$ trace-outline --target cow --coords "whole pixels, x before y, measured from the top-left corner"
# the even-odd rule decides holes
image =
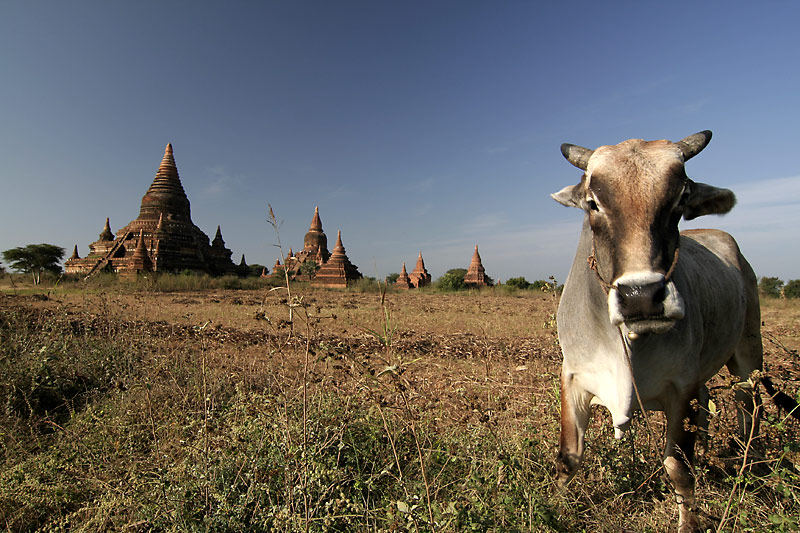
[[[730,212],[736,201],[734,192],[691,180],[686,173],[684,164],[707,146],[712,132],[702,131],[678,141],[632,139],[592,150],[571,144],[561,145],[562,154],[574,166],[584,171],[579,183],[551,195],[559,203],[585,211],[576,255],[565,283],[557,315],[558,336],[563,356],[561,376],[561,430],[557,469],[558,482],[566,483],[579,467],[584,451],[584,439],[592,402],[609,409],[618,439],[629,426],[634,410],[664,410],[667,426],[663,465],[673,485],[679,512],[679,532],[686,532],[698,529],[692,464],[696,434],[684,424],[702,425],[703,409],[709,403],[706,382],[724,366],[740,380],[747,380],[753,371],[763,369],[757,278],[732,237],[723,231],[708,229],[679,232],[679,220]],[[759,407],[758,395],[737,390],[740,430],[758,424],[751,416]],[[692,409],[693,400],[702,408]]]

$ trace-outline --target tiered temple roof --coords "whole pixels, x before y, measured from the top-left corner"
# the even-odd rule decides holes
[[[362,277],[356,266],[351,263],[347,257],[341,238],[341,231],[338,231],[336,244],[328,260],[317,272],[312,281],[313,285],[342,288],[347,287],[348,282],[356,280]]]
[[[225,247],[219,227],[213,245],[209,244],[208,236],[192,223],[189,202],[181,183],[174,158],[172,145],[168,144],[154,179],[141,201],[139,217],[112,235],[108,218],[98,240],[89,245],[90,253],[85,259],[71,259],[65,262],[65,272],[87,275],[106,269],[116,272],[170,271],[193,270],[216,274],[235,272],[235,266],[230,259],[232,252]]]
[[[296,278],[300,273],[300,269],[303,263],[307,261],[314,261],[317,266],[321,266],[328,261],[331,255],[327,248],[327,237],[323,230],[318,207],[317,205],[308,231],[304,237],[304,246],[302,250],[295,254],[291,248],[284,260],[284,264],[292,279]],[[275,267],[279,266],[281,260],[277,260]],[[277,269],[273,267],[273,273],[276,273]]]
[[[478,245],[476,244],[473,256],[469,267],[464,279],[465,284],[476,287],[489,285],[489,281],[485,274],[485,270],[482,264],[478,249]]]
[[[410,279],[406,269],[406,265],[404,261],[401,272],[396,280],[395,285],[398,289],[411,289],[413,286]]]
[[[431,276],[426,269],[422,255],[420,250],[415,268],[414,269],[409,276],[411,285],[416,288],[420,288],[431,283]]]

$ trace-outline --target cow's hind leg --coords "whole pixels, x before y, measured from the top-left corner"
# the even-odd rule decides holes
[[[733,355],[726,365],[731,374],[738,377],[740,382],[746,382],[753,371],[763,369],[763,350],[761,334],[761,324],[760,311],[755,274],[743,258],[746,267],[742,272],[747,282],[745,318],[742,334]],[[749,438],[757,436],[759,427],[759,413],[761,404],[757,388],[754,383],[752,388],[737,387],[735,394],[738,407],[738,417],[741,441],[746,444]]]
[[[664,467],[673,485],[679,510],[679,533],[695,532],[698,528],[694,490],[695,486],[695,478],[692,466],[694,459],[694,450],[696,435],[695,430],[687,430],[686,423],[693,427],[702,422],[702,416],[698,410],[692,408],[691,400],[697,398],[702,404],[702,390],[694,398],[690,397],[676,400],[667,407],[667,440],[664,458]]]
[[[733,356],[726,365],[730,373],[738,378],[742,384],[736,387],[735,394],[738,410],[738,418],[740,434],[743,444],[747,443],[748,439],[757,437],[759,429],[759,419],[761,403],[756,384],[744,386],[753,371],[762,369],[763,355],[760,331],[760,319],[758,315],[751,316],[749,311],[742,337],[736,348]]]
[[[561,424],[560,447],[557,462],[557,481],[563,485],[569,480],[579,467],[584,453],[584,438],[590,415],[590,407],[591,395],[575,384],[573,375],[567,373],[562,370],[561,383]]]

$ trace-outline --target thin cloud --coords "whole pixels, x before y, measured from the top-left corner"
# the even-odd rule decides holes
[[[495,213],[487,213],[479,214],[462,225],[462,232],[465,234],[471,234],[484,232],[492,229],[501,228],[508,225],[509,221],[505,213],[501,212]]]
[[[206,196],[221,196],[237,189],[244,183],[245,179],[242,175],[231,173],[223,166],[212,166],[207,169],[208,177],[203,183],[199,193]]]

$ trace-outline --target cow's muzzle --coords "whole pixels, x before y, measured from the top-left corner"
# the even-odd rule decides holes
[[[610,321],[616,327],[624,323],[629,330],[639,334],[665,332],[684,316],[684,306],[683,301],[673,282],[660,273],[650,271],[629,273],[619,277],[611,286],[608,296],[608,308]]]

